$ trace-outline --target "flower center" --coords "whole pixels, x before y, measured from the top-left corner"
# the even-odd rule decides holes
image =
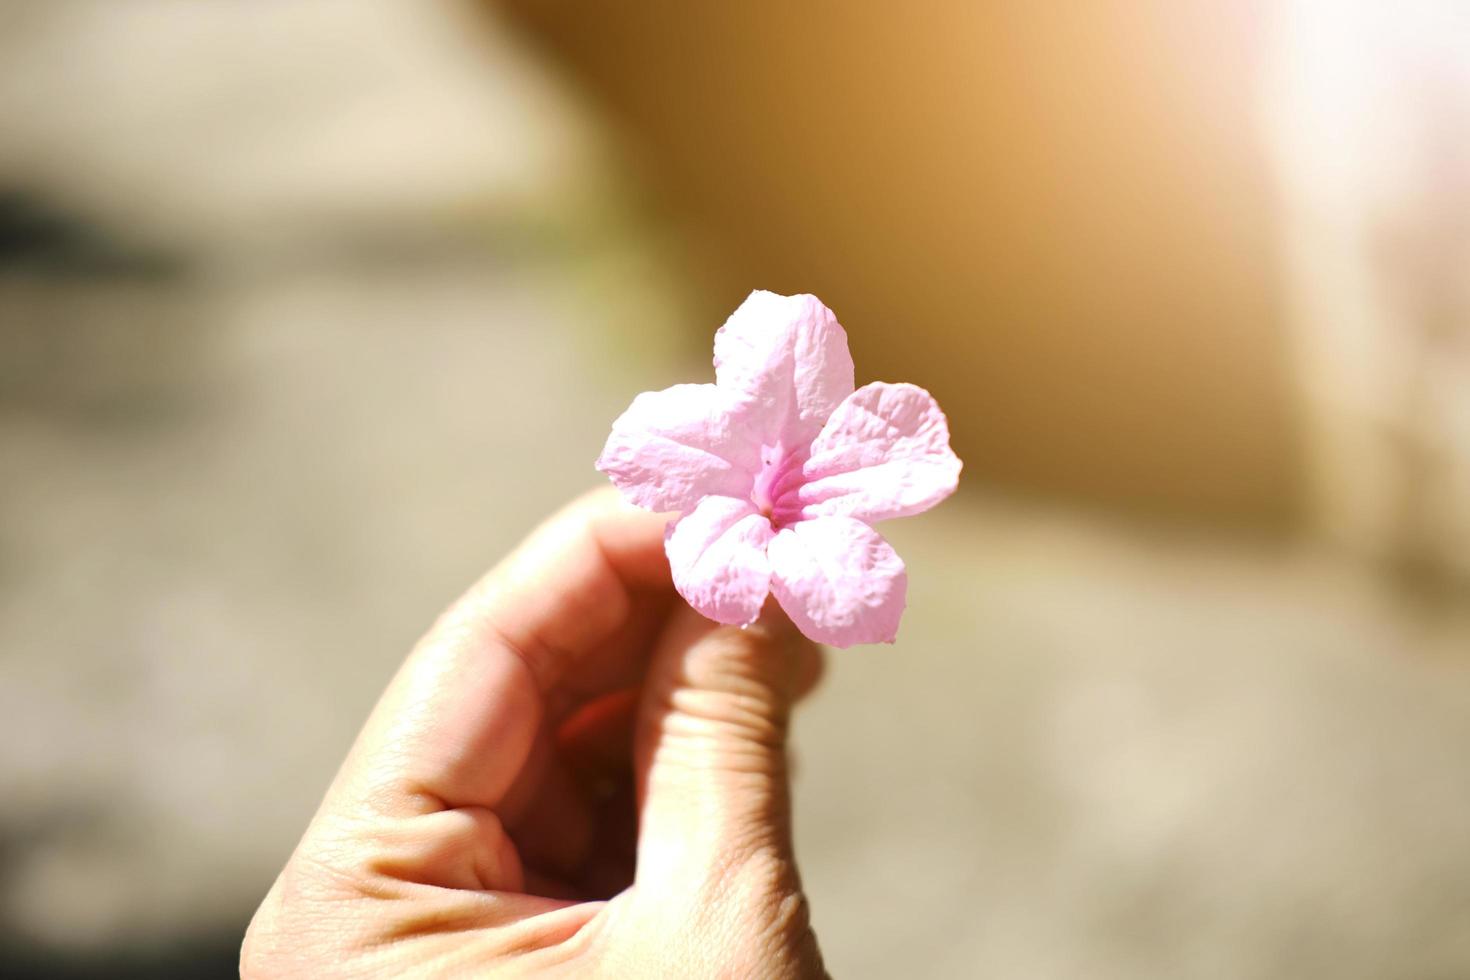
[[[752,502],[777,530],[791,523],[799,516],[795,503],[793,491],[800,486],[805,453],[786,451],[780,443],[774,446],[763,446],[761,450],[762,468],[753,485],[750,497]]]

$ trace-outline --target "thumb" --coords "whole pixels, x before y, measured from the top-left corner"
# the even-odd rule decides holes
[[[747,905],[800,893],[792,850],[790,790],[786,748],[790,710],[818,652],[771,602],[759,622],[747,628],[716,626],[682,605],[673,615],[653,654],[639,712],[635,751],[641,805],[637,885],[695,900],[700,906],[730,898]]]

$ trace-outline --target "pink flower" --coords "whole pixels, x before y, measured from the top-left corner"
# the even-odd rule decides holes
[[[876,382],[854,391],[854,370],[845,332],[831,311],[812,295],[785,296],[756,290],[728,319],[713,341],[716,384],[683,384],[639,395],[616,423],[597,464],[630,502],[648,509],[681,513],[666,533],[666,549],[676,590],[700,613],[723,624],[750,624],[771,592],[798,628],[813,640],[840,647],[894,639],[905,603],[907,580],[904,563],[872,526],[877,521],[923,512],[954,492],[962,463],[950,448],[947,421],[930,393],[914,385]]]

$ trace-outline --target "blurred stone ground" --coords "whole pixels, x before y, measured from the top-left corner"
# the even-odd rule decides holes
[[[708,325],[683,324],[667,245],[629,206],[605,138],[513,45],[454,5],[325,3],[7,2],[0,9],[0,534],[0,954],[7,975],[230,975],[238,938],[381,686],[432,615],[552,507],[596,481],[590,466],[610,421],[636,391],[704,376]],[[1470,626],[1465,609],[1417,607],[1328,555],[1065,513],[983,492],[984,460],[970,460],[968,495],[888,531],[912,569],[911,605],[899,644],[842,653],[798,725],[800,850],[824,948],[839,977],[1438,979],[1470,975]]]

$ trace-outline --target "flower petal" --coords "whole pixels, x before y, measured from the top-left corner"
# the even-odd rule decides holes
[[[784,499],[776,504],[779,511],[799,513],[803,518],[844,515],[868,522],[915,514],[930,508],[955,491],[962,463],[950,448],[947,420],[930,393],[914,385],[877,382],[865,386],[848,397],[837,409],[812,444],[811,453],[803,467],[803,483],[787,492],[796,496],[796,504]]]
[[[745,426],[742,405],[714,385],[679,384],[661,391],[640,394],[613,425],[612,432],[595,466],[607,475],[632,504],[658,511],[689,510],[705,495],[747,496],[761,465],[758,442]]]
[[[821,429],[831,412],[854,390],[854,370],[845,332],[831,311],[812,295],[784,296],[761,290],[752,292],[715,335],[714,356],[717,384],[728,391],[750,399],[760,418],[759,435],[766,445],[783,444],[787,450],[805,446]]]
[[[771,589],[784,610],[801,631],[811,639],[840,648],[858,643],[893,642],[905,604],[907,579],[904,564],[889,544],[869,525],[848,517],[824,517],[783,528],[770,542]]]
[[[749,624],[757,618],[769,590],[770,573],[766,550],[773,534],[769,520],[758,512],[749,500],[711,495],[667,530],[665,545],[675,587],[694,609],[714,621],[729,624]]]

